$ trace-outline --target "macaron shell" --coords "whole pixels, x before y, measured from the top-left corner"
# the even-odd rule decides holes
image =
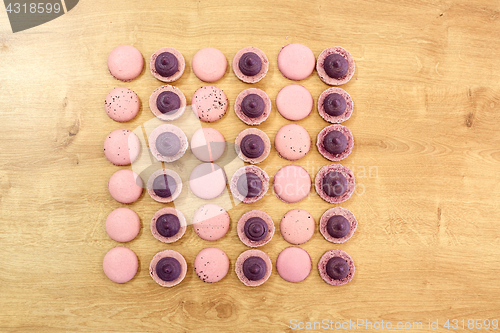
[[[315,221],[311,214],[305,210],[301,209],[294,209],[287,212],[283,217],[280,224],[280,230],[281,234],[286,241],[292,244],[298,245],[306,242],[311,239],[314,233],[315,227]]]
[[[355,178],[353,172],[347,167],[343,166],[339,164],[331,164],[323,167],[319,170],[315,178],[315,187],[316,191],[321,198],[327,202],[337,204],[345,201],[349,199],[354,192],[355,188]],[[330,197],[323,191],[322,186],[322,180],[324,176],[328,173],[333,171],[339,172],[347,179],[347,189],[344,194],[338,197]]]
[[[158,161],[165,162],[172,162],[177,160],[181,158],[185,153],[188,147],[188,140],[186,136],[182,130],[178,127],[174,125],[170,124],[164,124],[155,128],[148,137],[149,145],[152,154]],[[164,132],[170,132],[176,134],[180,141],[180,148],[177,154],[170,156],[164,156],[157,150],[156,143],[157,138]]]
[[[315,58],[314,54],[307,46],[300,44],[289,44],[282,47],[278,55],[277,63],[280,71],[284,77],[293,80],[301,80],[305,79],[311,75],[314,69],[315,63]]]
[[[349,156],[352,151],[354,145],[354,141],[352,133],[348,128],[342,125],[334,124],[326,127],[318,133],[317,140],[317,147],[322,156],[331,161],[339,161],[344,159]],[[326,150],[323,143],[324,139],[331,131],[338,131],[345,135],[347,140],[347,144],[345,149],[342,153],[338,154],[332,154]]]
[[[104,107],[107,114],[110,118],[118,122],[126,122],[133,119],[138,113],[140,108],[140,102],[138,97],[136,93],[128,88],[118,87],[111,90],[105,98]]]
[[[272,272],[272,264],[271,260],[267,254],[262,251],[255,249],[250,249],[240,254],[236,261],[235,266],[235,270],[236,274],[242,283],[248,286],[254,287],[261,285],[266,282],[269,278]],[[243,272],[243,264],[245,260],[254,256],[256,256],[261,258],[265,261],[266,265],[266,272],[265,276],[261,279],[256,281],[252,281],[247,279]]]
[[[322,51],[318,57],[316,67],[318,75],[323,82],[329,85],[336,86],[344,84],[348,82],[352,77],[355,71],[355,66],[354,59],[348,51],[343,48],[339,46],[328,48]],[[334,53],[340,55],[346,59],[348,64],[348,68],[347,72],[344,76],[339,79],[332,78],[327,75],[324,68],[324,61],[329,55]]]
[[[108,188],[109,192],[114,199],[119,202],[125,204],[134,202],[141,196],[143,189],[143,182],[139,175],[132,171],[127,169],[123,169],[114,173],[110,178],[108,182]]]
[[[128,45],[120,45],[112,50],[108,57],[107,63],[110,74],[115,78],[122,81],[127,82],[132,80],[139,76],[144,66],[144,60],[139,50],[132,46]]]
[[[270,140],[266,133],[256,128],[249,128],[244,130],[239,133],[235,140],[235,150],[238,157],[244,161],[252,164],[256,164],[261,162],[265,160],[268,156],[271,150],[271,145]],[[240,148],[241,142],[245,136],[249,135],[252,134],[259,136],[263,141],[265,146],[264,151],[260,157],[256,158],[250,158],[246,156],[242,153]]]
[[[274,143],[276,151],[277,151],[280,157],[291,161],[295,161],[301,159],[309,152],[311,145],[311,139],[306,129],[300,125],[296,124],[288,124],[280,128],[276,134]]]
[[[183,236],[185,232],[187,227],[187,223],[185,218],[181,211],[172,207],[166,207],[157,211],[153,216],[151,220],[150,228],[152,233],[154,237],[164,243],[172,243],[178,240]],[[157,231],[156,224],[158,218],[166,214],[171,214],[176,216],[179,220],[180,224],[180,228],[178,232],[174,236],[168,237],[163,236]]]
[[[333,123],[341,123],[347,120],[351,117],[353,110],[353,101],[350,95],[344,90],[336,87],[332,87],[322,92],[318,99],[318,103],[317,105],[319,114],[322,118],[328,122]],[[340,95],[345,98],[346,104],[346,108],[343,114],[336,116],[332,116],[326,113],[324,109],[324,101],[327,96],[332,93],[336,93]]]
[[[157,253],[152,259],[149,269],[149,273],[153,280],[161,286],[166,287],[172,287],[178,284],[185,278],[187,270],[187,265],[186,261],[182,255],[178,252],[173,250],[165,250]],[[162,280],[157,276],[156,271],[156,266],[159,261],[165,257],[171,257],[175,259],[180,263],[181,267],[181,272],[178,278],[173,281],[166,281]]]
[[[194,168],[190,175],[189,184],[191,191],[199,198],[208,200],[217,198],[225,191],[227,179],[224,170],[214,163],[202,163]]]
[[[182,181],[179,175],[175,171],[168,169],[161,169],[154,172],[149,178],[147,184],[147,191],[153,200],[163,203],[168,203],[173,201],[178,198],[182,190]],[[176,189],[172,195],[164,198],[159,196],[154,192],[153,185],[155,178],[161,175],[161,174],[165,174],[171,176],[176,182]]]
[[[192,135],[190,143],[192,152],[195,157],[204,162],[211,162],[215,161],[221,157],[225,151],[226,145],[225,139],[223,135],[217,130],[213,128],[205,127],[199,129]]]
[[[206,204],[196,210],[193,216],[193,228],[197,235],[204,240],[213,241],[220,239],[228,232],[230,224],[230,216],[224,208],[214,204]]]
[[[116,241],[121,242],[128,242],[134,239],[139,233],[141,226],[140,220],[138,215],[133,210],[124,207],[120,207],[112,211],[108,216],[105,223],[105,229],[110,238]]]
[[[248,165],[240,168],[234,173],[231,179],[230,186],[231,191],[232,195],[240,201],[244,203],[252,203],[257,201],[261,199],[267,192],[269,188],[269,177],[267,173],[260,168],[252,165]],[[258,196],[248,198],[238,192],[237,183],[240,177],[249,172],[254,173],[261,180],[262,184],[262,188]]]
[[[109,134],[104,141],[104,153],[106,157],[112,164],[120,166],[128,165],[134,162],[138,157],[140,150],[140,142],[136,134],[127,129],[117,129]]]
[[[296,203],[306,198],[311,189],[311,179],[307,171],[301,167],[293,164],[282,167],[275,175],[273,182],[273,188],[276,196],[282,201],[286,203]]]
[[[138,268],[138,259],[135,253],[131,250],[125,247],[118,246],[108,251],[103,260],[103,270],[106,276],[112,281],[118,283],[124,283],[129,281],[136,275]]]
[[[257,88],[249,88],[239,93],[235,101],[235,112],[239,119],[248,125],[258,125],[265,121],[269,116],[271,112],[271,101],[268,95],[263,91]],[[241,105],[244,98],[251,94],[255,94],[259,96],[263,99],[265,105],[263,113],[259,117],[251,118],[245,115],[241,109]]]
[[[353,277],[355,272],[355,268],[353,260],[350,255],[341,250],[335,249],[334,250],[330,250],[324,253],[320,259],[318,263],[318,267],[319,273],[323,280],[327,283],[331,285],[338,286],[343,285],[351,281]],[[333,279],[327,274],[326,270],[326,266],[329,260],[334,257],[339,257],[345,259],[349,266],[349,273],[344,279],[338,280]]]
[[[255,47],[245,47],[237,52],[233,59],[232,66],[233,71],[238,78],[242,81],[246,83],[256,83],[263,79],[267,73],[269,68],[269,62],[267,57],[264,52],[259,49]],[[261,70],[256,75],[250,76],[244,75],[241,71],[239,67],[239,61],[243,54],[248,52],[252,52],[258,55],[261,60],[262,64]]]
[[[185,111],[187,103],[185,96],[179,88],[169,85],[163,85],[154,90],[149,99],[149,106],[152,113],[159,119],[165,121],[171,121],[177,119],[182,116]],[[174,113],[163,114],[157,107],[157,99],[161,93],[167,91],[174,93],[179,97],[180,101],[180,106],[178,110]]]
[[[246,245],[250,247],[259,247],[264,245],[268,243],[272,238],[274,234],[275,230],[274,222],[270,216],[266,213],[262,211],[258,210],[252,210],[243,214],[238,221],[237,226],[237,233],[241,241]],[[262,240],[256,241],[251,240],[245,235],[244,228],[246,221],[253,217],[258,217],[264,220],[268,227],[268,233],[266,237]]]
[[[222,118],[226,113],[228,106],[228,100],[224,92],[220,89],[214,86],[205,86],[198,89],[194,94],[192,98],[192,109],[194,113],[201,121],[208,122],[214,122]]]
[[[221,51],[217,49],[208,47],[199,50],[194,56],[192,62],[192,66],[194,74],[201,80],[205,82],[214,82],[222,78],[227,68],[227,59]]]
[[[218,248],[213,247],[209,247],[200,251],[196,257],[194,261],[194,269],[199,278],[204,282],[211,283],[217,282],[226,276],[229,270],[229,259],[224,251]]]
[[[311,94],[303,85],[294,84],[283,87],[276,96],[276,106],[280,114],[286,119],[294,121],[304,119],[311,113],[313,106],[313,98]]]
[[[185,60],[181,53],[177,50],[173,48],[169,47],[163,47],[158,50],[151,56],[150,63],[150,70],[152,75],[159,80],[163,82],[173,82],[179,79],[183,75],[185,68]],[[156,70],[155,63],[156,59],[160,53],[168,52],[172,54],[177,58],[178,64],[178,68],[177,72],[172,75],[168,77],[161,76]]]
[[[276,267],[279,275],[286,281],[295,283],[302,281],[308,277],[311,271],[312,267],[312,261],[310,256],[307,251],[299,247],[288,247],[281,252],[278,256],[276,262]]]
[[[340,244],[344,243],[351,238],[356,230],[357,226],[357,221],[353,213],[347,209],[340,207],[334,207],[328,210],[321,216],[319,228],[321,233],[326,240],[333,243]],[[327,229],[327,225],[328,221],[331,217],[338,215],[342,216],[348,220],[350,224],[350,228],[349,233],[345,236],[341,238],[337,238],[333,237],[328,233]]]

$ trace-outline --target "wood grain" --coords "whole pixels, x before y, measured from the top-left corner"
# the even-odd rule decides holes
[[[499,265],[500,255],[500,132],[497,127],[500,122],[500,5],[493,1],[297,1],[212,1],[82,1],[68,14],[38,27],[12,35],[5,10],[0,8],[0,134],[0,263],[0,331],[5,332],[208,332],[291,332],[290,321],[353,320],[420,322],[439,319],[441,332],[445,319],[498,318],[500,307]],[[219,48],[230,61],[238,50],[251,44],[263,50],[271,60],[268,76],[255,86],[266,91],[273,101],[281,87],[291,83],[280,75],[275,61],[281,45],[300,42],[310,47],[317,57],[324,48],[339,45],[350,51],[356,62],[356,75],[343,88],[350,93],[356,106],[352,118],[346,122],[356,138],[352,154],[342,163],[354,169],[359,192],[343,205],[355,214],[360,224],[352,240],[336,247],[323,239],[318,230],[303,247],[312,255],[314,268],[307,280],[293,285],[282,280],[274,269],[269,281],[257,288],[245,287],[234,274],[234,261],[247,248],[238,240],[234,224],[245,211],[258,208],[269,213],[277,225],[277,235],[263,248],[275,263],[278,253],[288,246],[279,233],[279,220],[290,208],[306,208],[317,221],[330,206],[313,193],[301,203],[286,205],[270,193],[256,204],[234,206],[229,212],[233,223],[227,236],[213,244],[199,239],[191,228],[180,241],[167,246],[154,239],[149,230],[150,217],[162,206],[144,195],[131,206],[142,219],[141,235],[127,245],[140,257],[140,271],[132,281],[123,285],[111,283],[101,271],[102,258],[110,248],[120,245],[107,237],[103,224],[108,213],[120,206],[107,192],[106,181],[118,169],[106,160],[101,150],[105,134],[120,127],[134,129],[153,118],[147,103],[150,93],[162,83],[151,77],[148,67],[137,80],[123,85],[107,74],[106,59],[111,49],[120,44],[133,44],[147,59],[158,47],[173,46],[182,52],[187,62],[186,72],[176,84],[190,101],[193,92],[202,85],[189,66],[196,50],[209,46]],[[168,248],[180,251],[189,263],[187,278],[175,288],[160,288],[149,276],[147,268],[155,252]],[[356,273],[352,282],[342,287],[330,287],[320,279],[316,266],[321,254],[332,247],[347,251],[355,259]],[[143,102],[139,117],[125,124],[114,123],[105,114],[102,101],[111,88],[121,85],[135,90]],[[194,273],[192,263],[197,253],[206,246],[218,246],[227,253],[232,264],[228,276],[214,285],[204,284]],[[213,125],[231,142],[247,126],[238,120],[231,105],[239,92],[247,87],[230,71],[216,84],[226,92],[231,104],[229,115]],[[312,175],[327,162],[315,148],[298,163]],[[272,139],[280,126],[289,123],[277,113],[274,103],[271,117],[260,126]],[[315,111],[299,123],[307,128],[313,139],[326,124],[319,116]],[[262,165],[271,176],[282,166],[289,164],[273,151]],[[326,87],[315,74],[300,83],[309,89],[315,100]]]

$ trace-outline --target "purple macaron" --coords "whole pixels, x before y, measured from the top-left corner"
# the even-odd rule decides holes
[[[164,207],[156,212],[152,218],[150,227],[152,233],[154,237],[164,243],[172,243],[180,239],[184,234],[186,230],[187,226],[186,220],[184,216],[181,211],[172,207]]]
[[[322,81],[328,85],[337,86],[347,83],[352,77],[355,71],[355,64],[353,58],[349,52],[340,46],[324,49],[318,57],[316,67],[319,76]]]
[[[327,202],[332,203],[340,203],[349,199],[355,190],[355,178],[353,172],[347,167],[337,164],[331,164],[323,167],[319,170],[315,178],[315,188],[320,197]]]
[[[151,56],[150,63],[150,70],[153,76],[159,80],[163,82],[172,82],[177,80],[181,77],[184,72],[185,68],[185,60],[181,53],[177,50],[173,48],[169,47],[163,47],[158,50]]]
[[[235,149],[238,157],[244,161],[252,164],[256,164],[261,162],[267,158],[271,150],[271,143],[269,138],[265,132],[256,128],[247,128],[238,134],[235,140]]]
[[[353,277],[355,270],[354,262],[350,255],[343,251],[336,249],[326,251],[320,259],[318,265],[319,274],[325,282],[331,285],[338,286],[343,285],[351,281]]]
[[[149,136],[149,146],[152,154],[158,161],[165,162],[172,162],[181,158],[185,153],[188,147],[188,139],[182,130],[177,126],[169,124],[163,124],[154,129]]]
[[[173,201],[178,198],[182,190],[182,181],[179,175],[175,171],[168,169],[160,169],[151,174],[148,180],[147,185],[147,190],[152,199],[158,202],[164,203],[168,203]]]
[[[269,177],[265,171],[258,167],[253,165],[249,165],[240,168],[234,173],[231,179],[230,186],[231,192],[233,196],[244,203],[253,203],[263,198],[269,188]]]
[[[171,121],[177,119],[182,116],[186,108],[187,101],[184,95],[181,90],[176,87],[169,85],[161,86],[154,90],[149,99],[149,104],[151,112],[159,119],[165,121]]]
[[[347,209],[340,207],[334,207],[328,210],[321,216],[319,227],[321,233],[326,240],[333,243],[340,244],[345,242],[351,238],[357,227],[357,221],[353,213]]]
[[[265,212],[258,210],[253,210],[245,213],[241,216],[237,224],[237,232],[240,239],[244,244],[250,247],[259,247],[268,243],[273,237],[275,230],[274,223],[271,217]]]
[[[322,92],[318,99],[317,107],[319,113],[322,118],[328,122],[333,123],[341,123],[349,119],[353,112],[353,102],[351,97],[345,90],[336,87],[332,87]]]
[[[235,263],[235,272],[241,282],[247,286],[255,287],[263,284],[268,280],[272,272],[272,262],[268,255],[262,251],[255,249],[251,249],[240,254]]]
[[[246,83],[254,83],[258,82],[263,79],[268,71],[269,66],[269,62],[267,57],[264,52],[259,49],[255,47],[245,47],[237,52],[233,59],[232,66],[233,71],[238,78],[242,81]]]
[[[345,159],[352,151],[354,145],[354,141],[352,133],[347,127],[338,124],[334,124],[326,127],[318,133],[317,140],[317,147],[321,155],[331,161],[339,161]]]
[[[258,125],[265,121],[269,116],[271,112],[271,101],[268,95],[262,90],[255,88],[249,88],[240,92],[235,101],[235,113],[246,125]]]

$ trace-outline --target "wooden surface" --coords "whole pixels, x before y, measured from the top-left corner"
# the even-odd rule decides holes
[[[57,332],[80,331],[111,332],[292,332],[290,322],[362,320],[374,322],[423,322],[425,330],[429,319],[439,320],[440,332],[446,319],[498,319],[500,307],[499,265],[500,255],[500,130],[500,55],[500,7],[496,1],[252,1],[237,2],[145,1],[81,1],[73,11],[47,24],[12,35],[5,11],[0,8],[0,210],[0,332]],[[259,127],[268,133],[272,141],[277,130],[287,122],[275,110],[274,99],[279,89],[291,82],[280,75],[275,60],[281,45],[300,42],[310,47],[316,56],[326,47],[341,45],[351,52],[356,62],[356,75],[343,88],[352,95],[355,105],[354,115],[345,123],[355,135],[354,152],[342,163],[354,169],[359,192],[342,205],[357,216],[360,227],[348,243],[336,246],[325,241],[318,230],[304,246],[313,259],[313,273],[303,282],[294,284],[283,281],[274,269],[269,281],[257,288],[245,287],[234,274],[234,261],[247,248],[238,240],[234,224],[245,211],[258,208],[270,214],[278,228],[273,240],[263,247],[274,263],[279,252],[288,246],[279,233],[279,220],[290,208],[306,208],[317,221],[329,206],[313,193],[301,203],[286,205],[270,193],[256,204],[237,205],[229,211],[233,223],[225,238],[214,243],[200,240],[190,228],[179,242],[168,246],[154,239],[149,230],[149,220],[160,206],[146,194],[130,207],[139,214],[142,224],[140,236],[125,245],[137,253],[141,269],[133,280],[123,285],[110,282],[102,272],[102,259],[107,251],[118,244],[108,237],[103,227],[107,214],[120,205],[110,197],[105,184],[112,173],[119,169],[106,160],[101,150],[105,135],[116,128],[134,129],[153,118],[147,103],[150,93],[161,84],[146,71],[131,83],[120,83],[107,73],[106,58],[111,49],[120,44],[133,44],[147,59],[158,48],[171,45],[182,52],[187,62],[186,72],[176,84],[190,101],[193,92],[202,85],[189,66],[196,50],[209,46],[219,48],[230,61],[238,50],[250,44],[263,50],[270,59],[270,70],[264,80],[254,86],[267,91],[274,103],[271,117]],[[188,261],[188,274],[183,282],[175,288],[161,288],[148,275],[148,265],[155,252],[168,248],[180,251]],[[351,284],[332,288],[320,279],[316,265],[323,252],[333,248],[345,249],[355,260],[356,273]],[[143,106],[138,118],[124,124],[111,121],[103,111],[103,99],[111,88],[122,85],[137,91]],[[197,252],[208,246],[218,246],[228,254],[232,265],[226,278],[215,284],[205,284],[195,276],[192,264]],[[230,70],[216,85],[225,90],[231,105],[227,116],[213,125],[231,142],[246,126],[234,115],[233,103],[238,93],[249,86],[239,81]],[[298,123],[307,128],[315,145],[317,133],[328,124],[319,117],[315,103],[313,114]],[[313,175],[327,162],[315,148],[298,163]],[[309,89],[315,100],[326,87],[315,73],[300,83]],[[273,152],[262,165],[272,176],[278,168],[289,163]]]

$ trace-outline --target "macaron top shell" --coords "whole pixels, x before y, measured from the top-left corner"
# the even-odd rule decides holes
[[[287,44],[279,52],[277,61],[279,70],[283,75],[285,77],[292,80],[303,80],[310,76],[314,69],[315,63],[315,58],[314,54],[307,46],[300,44]]]
[[[343,48],[339,46],[328,48],[322,51],[317,60],[316,68],[319,76],[321,80],[325,83],[329,85],[336,86],[344,84],[348,82],[352,77],[355,71],[355,65],[354,60],[349,52]],[[332,54],[338,54],[346,60],[348,67],[347,72],[343,76],[338,78],[330,77],[325,70],[325,59]]]
[[[268,156],[271,150],[271,145],[270,140],[266,133],[259,129],[255,128],[247,128],[238,134],[235,140],[235,149],[238,157],[244,161],[252,164],[256,164],[261,162],[265,160]],[[241,146],[247,144],[251,145],[255,145],[255,142],[248,142],[250,141],[244,138],[250,135],[254,135],[258,137],[262,140],[263,147],[256,147],[258,148],[262,148],[262,152],[260,156],[254,157],[245,155],[245,153],[249,154],[248,153],[247,149]],[[256,149],[249,148],[252,152]]]
[[[194,56],[192,62],[192,66],[194,74],[201,80],[205,82],[214,82],[222,78],[227,68],[227,60],[223,53],[219,50],[214,48],[208,47],[199,50]]]
[[[150,70],[153,76],[159,80],[163,82],[173,82],[177,80],[181,77],[184,72],[185,68],[185,59],[179,51],[174,48],[170,47],[163,47],[158,50],[151,56],[150,63]],[[170,53],[176,58],[177,62],[177,70],[172,74],[168,76],[163,76],[157,71],[156,66],[156,61],[159,55],[164,53]]]
[[[249,88],[239,93],[235,101],[235,112],[241,121],[248,125],[258,125],[265,121],[269,116],[271,112],[271,101],[269,97],[263,90],[256,88]],[[259,116],[254,117],[250,117],[244,113],[242,106],[243,101],[249,96],[256,95],[261,98],[264,105],[262,112]]]
[[[104,106],[106,112],[109,117],[114,120],[118,122],[126,122],[134,118],[138,114],[140,107],[140,102],[138,97],[136,93],[130,89],[122,87],[117,87],[109,92],[105,99]]]
[[[204,127],[199,129],[192,135],[191,140],[191,150],[195,157],[204,162],[211,162],[215,161],[221,157],[225,151],[226,145],[225,139],[223,135],[216,129],[207,127]]]
[[[193,216],[193,228],[197,235],[204,240],[213,241],[220,239],[228,232],[230,224],[230,216],[224,208],[214,204],[206,204],[196,210]]]
[[[195,91],[191,101],[192,105],[192,110],[197,117],[202,121],[207,122],[214,122],[222,118],[226,114],[228,106],[228,100],[224,92],[220,89],[214,86],[204,86]]]
[[[322,156],[326,158],[331,161],[339,161],[344,159],[349,156],[352,151],[354,144],[354,139],[351,131],[347,127],[338,124],[334,124],[326,127],[318,133],[317,140],[317,147]],[[342,152],[337,154],[333,154],[326,149],[325,144],[325,139],[331,131],[335,131],[341,133],[346,139],[346,148]]]
[[[196,257],[194,261],[194,269],[199,278],[204,282],[211,283],[217,282],[224,278],[228,272],[229,268],[229,259],[224,251],[218,248],[214,247],[209,247],[200,251]]]
[[[262,211],[258,210],[252,210],[243,214],[238,221],[237,226],[237,232],[240,239],[244,244],[250,247],[259,247],[264,245],[268,243],[272,238],[274,234],[275,230],[274,222],[270,216],[266,213]],[[256,222],[257,224],[262,221],[266,224],[265,228],[259,228],[265,231],[266,228],[267,231],[260,240],[251,240],[247,234],[250,225],[246,226],[247,222],[248,223]],[[246,233],[245,228],[248,228]],[[254,219],[257,218],[257,220]]]
[[[119,80],[127,82],[132,80],[136,78],[141,73],[144,66],[144,61],[142,55],[139,50],[132,46],[128,45],[120,45],[112,50],[108,57],[107,63],[110,74],[115,78]]]
[[[225,172],[221,167],[214,163],[202,163],[194,168],[190,174],[189,185],[192,192],[199,198],[208,200],[217,198],[222,194],[226,187],[226,182],[227,180]]]
[[[165,121],[171,121],[177,119],[181,117],[185,111],[187,103],[185,96],[180,89],[174,86],[168,85],[163,85],[154,90],[149,99],[149,106],[152,113],[159,119]],[[164,113],[161,111],[163,109]]]
[[[286,119],[294,121],[303,119],[311,113],[313,106],[313,98],[311,94],[304,86],[296,84],[292,84],[281,89],[277,95],[276,100],[276,106],[280,114]]]
[[[119,166],[128,165],[134,162],[138,157],[140,150],[140,142],[136,134],[127,129],[117,129],[110,133],[106,138],[104,142],[104,153],[107,159],[112,163]]]
[[[138,235],[141,226],[139,216],[133,210],[124,207],[120,207],[112,211],[108,216],[105,223],[105,227],[106,231],[110,238],[116,241],[121,242],[128,242],[134,239]]]
[[[311,271],[312,267],[312,261],[310,256],[307,251],[299,247],[288,247],[281,252],[278,256],[276,262],[276,267],[279,274],[283,279],[289,282],[298,282],[302,281],[308,277]]]
[[[236,261],[235,266],[235,270],[236,274],[242,283],[248,286],[254,287],[261,285],[266,282],[269,278],[272,272],[272,264],[271,260],[268,255],[264,252],[256,249],[252,249],[244,252],[240,254]],[[256,257],[261,258],[264,262],[266,266],[266,271],[262,278],[257,280],[251,280],[246,277],[243,270],[243,267],[246,260],[251,258]]]
[[[327,202],[332,203],[340,203],[345,201],[349,199],[354,192],[355,188],[355,178],[353,172],[347,167],[343,166],[339,164],[331,164],[322,167],[318,172],[315,178],[315,188],[320,197]],[[323,180],[330,172],[341,174],[346,180],[346,186],[339,191],[339,196],[331,196],[327,194],[323,188]]]
[[[345,90],[336,87],[332,87],[322,92],[318,99],[318,103],[317,105],[318,111],[321,117],[328,122],[333,123],[341,123],[347,120],[351,117],[353,110],[353,102],[351,97]],[[330,94],[337,94],[343,98],[345,102],[345,110],[339,115],[334,115],[328,114],[325,110],[325,101]]]
[[[269,66],[269,62],[267,57],[264,52],[259,49],[255,47],[245,47],[237,52],[233,59],[232,65],[233,71],[238,78],[242,81],[246,83],[256,83],[263,79],[268,71]],[[251,53],[255,55],[260,58],[261,64],[261,68],[256,74],[252,75],[245,75],[240,68],[239,62],[242,61],[242,56],[247,53]]]
[[[311,139],[306,129],[300,125],[296,124],[289,124],[285,125],[279,129],[275,137],[274,145],[276,150],[281,157],[288,160],[293,161],[298,160],[305,156],[309,152],[311,145]]]
[[[344,251],[336,249],[327,251],[323,254],[318,263],[318,270],[320,275],[325,282],[331,285],[338,286],[343,285],[351,281],[353,277],[355,272],[355,268],[353,260],[349,254]],[[342,259],[346,261],[349,269],[348,275],[341,279],[335,279],[328,275],[327,270],[327,265],[329,260],[337,257]]]
[[[136,275],[138,268],[138,260],[136,254],[131,250],[125,247],[119,246],[108,251],[103,260],[103,270],[106,276],[112,281],[118,283],[124,283],[129,281]]]
[[[306,198],[311,190],[311,179],[307,171],[301,166],[291,164],[283,167],[275,174],[273,184],[275,195],[281,200],[286,203],[296,203]]]
[[[182,190],[182,181],[179,175],[175,171],[168,169],[160,169],[151,174],[148,180],[147,185],[147,190],[152,199],[158,202],[164,203],[168,203],[173,201],[178,198]]]
[[[153,216],[151,220],[150,228],[152,233],[154,237],[164,243],[172,243],[178,240],[183,236],[185,232],[187,227],[187,223],[185,218],[181,211],[175,208],[171,207],[164,207],[157,211]],[[171,230],[176,227],[178,227],[178,231],[172,235],[166,234],[167,230]],[[178,222],[177,226],[172,226],[172,219],[177,220],[173,222]],[[174,215],[177,219],[172,217],[168,215]],[[161,230],[157,229],[161,227]]]
[[[108,182],[108,189],[112,197],[117,201],[121,203],[130,203],[134,202],[141,196],[143,189],[143,182],[139,175],[131,170],[126,169],[122,169],[115,172],[110,178]]]
[[[187,270],[187,265],[186,261],[182,255],[178,252],[173,250],[163,250],[165,251],[158,252],[153,258],[150,264],[149,271],[150,275],[156,283],[164,287],[172,287],[180,283],[185,277]],[[159,277],[157,271],[158,267],[157,266],[163,258],[172,258],[179,263],[179,275],[174,279],[170,281],[165,281]]]
[[[347,209],[340,207],[334,207],[327,210],[321,217],[320,222],[319,228],[321,233],[326,240],[332,243],[340,244],[344,243],[351,238],[356,230],[357,226],[357,221],[353,213]],[[327,227],[329,219],[334,216],[342,216],[348,221],[349,225],[349,231],[345,236],[341,237],[335,237],[330,234]]]
[[[188,147],[188,141],[186,136],[180,128],[171,124],[162,124],[154,129],[149,136],[148,140],[150,149],[152,154],[158,161],[167,162],[172,162],[181,158],[185,153]]]
[[[315,223],[314,219],[308,211],[301,209],[294,209],[287,212],[283,217],[280,224],[280,231],[284,239],[289,243],[297,245],[302,244],[310,240],[314,233],[315,227]]]

